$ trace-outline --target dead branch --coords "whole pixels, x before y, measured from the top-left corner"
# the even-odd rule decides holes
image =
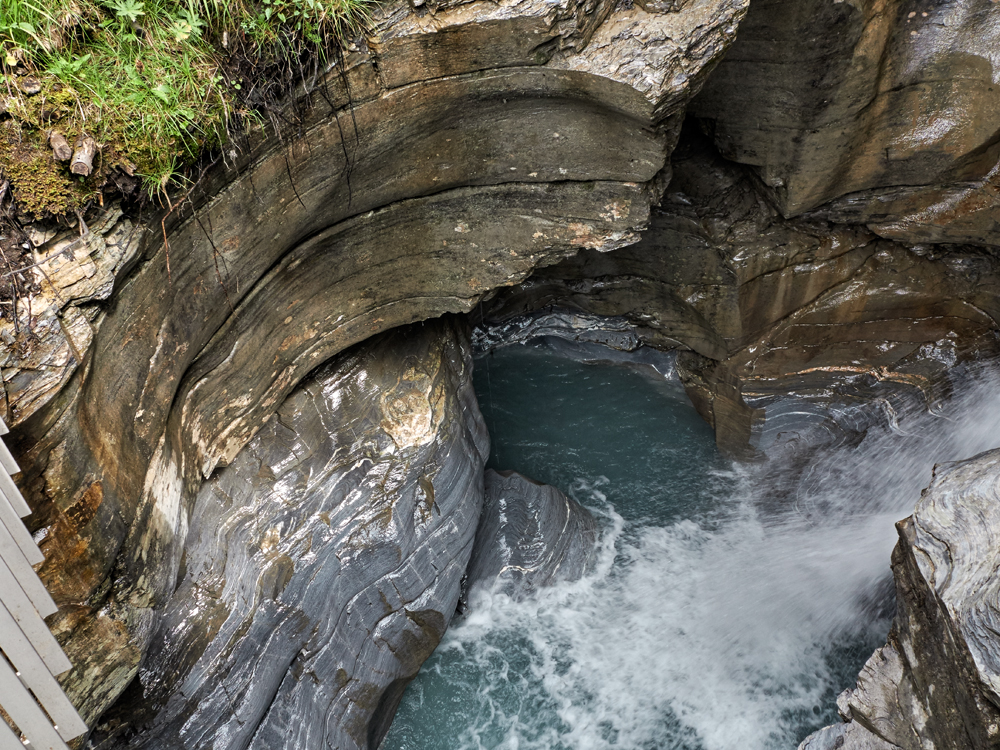
[[[56,130],[50,130],[48,142],[53,151],[56,161],[66,161],[72,158],[73,154],[73,150],[64,136]]]
[[[89,136],[82,134],[77,140],[75,146],[75,150],[72,157],[71,170],[73,174],[81,175],[85,177],[90,175],[93,170],[93,160],[97,149],[95,140]]]

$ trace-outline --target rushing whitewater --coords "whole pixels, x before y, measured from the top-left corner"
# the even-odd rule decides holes
[[[528,601],[514,602],[501,595],[481,598],[454,626],[407,693],[384,747],[398,750],[672,748],[679,750],[792,750],[807,733],[834,720],[834,696],[848,686],[873,648],[884,641],[891,614],[889,556],[896,537],[893,522],[910,513],[935,463],[968,457],[1000,444],[1000,390],[981,379],[937,413],[921,412],[869,429],[863,440],[813,456],[805,470],[771,465],[733,466],[715,456],[708,427],[700,423],[676,382],[616,365],[575,363],[538,349],[518,347],[500,351],[484,364],[480,398],[495,444],[492,466],[516,469],[569,492],[601,519],[603,530],[598,564],[584,580],[547,589]]]

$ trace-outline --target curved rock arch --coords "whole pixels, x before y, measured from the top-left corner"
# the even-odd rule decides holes
[[[77,665],[67,686],[92,724],[132,680],[147,649],[159,607],[176,584],[191,503],[204,478],[234,458],[302,377],[333,355],[384,330],[451,312],[467,312],[494,289],[523,280],[533,269],[557,262],[584,248],[607,250],[635,242],[661,189],[684,107],[732,39],[748,0],[695,0],[661,13],[597,2],[562,8],[551,2],[482,8],[480,3],[415,10],[404,5],[390,6],[370,37],[304,95],[312,105],[283,141],[262,138],[241,157],[208,175],[182,207],[144,223],[138,262],[125,269],[97,324],[92,344],[67,387],[20,427],[37,516],[63,519],[42,572],[63,608],[55,624]],[[94,507],[82,515],[70,512],[85,496]]]

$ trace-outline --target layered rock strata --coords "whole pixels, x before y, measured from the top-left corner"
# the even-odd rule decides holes
[[[163,633],[176,587],[189,571],[186,549],[205,479],[236,458],[307,374],[338,353],[387,329],[474,308],[485,294],[586,248],[603,251],[636,242],[668,177],[667,156],[675,141],[684,107],[733,38],[748,0],[707,0],[624,8],[603,0],[574,3],[531,1],[508,3],[392,3],[379,7],[372,27],[279,117],[293,120],[274,137],[249,136],[170,207],[138,221],[125,246],[109,240],[118,229],[80,226],[78,232],[111,248],[99,266],[99,292],[56,296],[99,252],[48,257],[64,239],[40,236],[35,281],[62,321],[44,328],[32,317],[39,306],[20,306],[16,325],[31,334],[5,365],[16,441],[36,530],[48,560],[40,572],[61,608],[52,624],[77,666],[65,686],[92,725],[133,680]],[[80,313],[89,325],[83,336],[70,321]],[[123,708],[113,721],[131,721]]]
[[[736,44],[692,111],[711,121],[716,142],[727,158],[755,166],[764,183],[770,186],[786,214],[796,214],[846,194],[891,187],[929,186],[982,179],[997,162],[998,113],[984,104],[995,98],[998,8],[988,0],[962,0],[931,4],[912,0],[861,0],[854,2],[763,0],[754,3]]]
[[[3,381],[2,404],[6,418],[16,425],[21,423],[56,398],[85,358],[104,317],[102,304],[111,296],[116,281],[130,270],[138,252],[142,229],[117,207],[102,214],[91,226],[81,225],[62,231],[28,228],[24,250],[29,250],[33,267],[20,273],[31,291],[26,299],[16,295],[4,301],[4,314],[0,321],[0,375]]]
[[[341,624],[307,577],[345,571],[321,497],[307,491],[274,505],[274,480],[261,467],[291,443],[300,452],[268,470],[305,489],[325,450],[343,458],[339,417],[319,417],[320,380],[294,391],[314,368],[367,338],[412,322],[470,309],[492,324],[573,329],[575,337],[630,348],[674,349],[687,390],[729,453],[752,456],[761,447],[759,421],[809,412],[808,404],[884,399],[899,391],[933,404],[957,364],[997,354],[997,123],[994,75],[998,5],[987,0],[955,0],[929,5],[912,0],[755,0],[739,39],[692,109],[730,164],[689,133],[670,163],[686,107],[733,39],[748,0],[422,2],[383,5],[370,31],[297,97],[299,116],[275,138],[249,137],[173,206],[153,216],[123,218],[115,209],[69,235],[33,228],[29,292],[0,322],[0,372],[33,525],[48,560],[40,573],[61,607],[52,624],[75,664],[65,685],[92,726],[130,688],[94,738],[105,747],[157,744],[294,747],[376,745],[397,695],[445,626],[472,518],[456,497],[442,557],[388,591],[380,557],[371,580],[345,573],[371,609],[343,615],[355,624],[383,606],[386,640],[342,641]],[[953,629],[921,563],[929,536],[903,537],[896,575],[913,613],[871,666],[873,688],[861,688],[844,706],[852,721],[812,741],[953,745],[992,743],[991,692],[970,633]],[[425,561],[424,528],[400,523],[399,509],[428,503],[416,466],[448,457],[398,449],[390,419],[351,459],[400,484],[371,502],[387,508],[385,548]],[[424,372],[461,372],[466,354],[456,332],[451,345],[423,346]],[[359,374],[348,421],[392,407],[364,389]],[[274,626],[266,664],[248,664],[261,633]],[[462,401],[461,378],[444,376],[443,405]],[[938,683],[954,687],[952,703],[929,690]],[[362,488],[375,475],[341,469]],[[365,503],[345,524],[367,524]],[[220,496],[243,497],[243,515]],[[288,502],[317,512],[298,517]],[[345,653],[364,660],[336,666]]]
[[[836,747],[845,750],[922,750],[929,747],[980,750],[1000,746],[1000,650],[995,627],[1000,614],[995,551],[1000,543],[1000,451],[992,451],[968,460],[936,467],[933,482],[921,497],[913,516],[897,524],[900,539],[891,560],[896,584],[897,613],[886,645],[875,652],[860,674],[856,688],[840,696],[837,704],[846,723],[827,728],[803,743],[802,750],[824,750]]]
[[[562,581],[574,581],[583,575],[594,553],[598,532],[596,521],[584,507],[552,486],[541,484],[512,471],[499,472],[489,469],[485,475],[485,500],[467,573],[464,598],[472,604],[479,593],[502,593],[516,599],[527,596],[542,587]]]
[[[823,402],[872,400],[900,388],[914,391],[930,404],[947,388],[948,372],[959,363],[996,355],[999,308],[994,291],[1000,283],[1000,262],[989,252],[965,247],[910,247],[885,240],[865,228],[809,218],[784,219],[758,191],[756,182],[746,169],[723,160],[696,130],[687,130],[672,158],[673,179],[641,242],[606,255],[584,251],[573,258],[542,270],[520,285],[499,292],[478,318],[489,326],[518,327],[542,314],[553,325],[557,315],[576,337],[628,348],[641,345],[683,351],[677,363],[690,395],[705,418],[715,426],[720,447],[736,455],[748,455],[756,441],[755,428],[780,398]]]
[[[454,613],[483,501],[483,467],[490,445],[472,390],[468,330],[454,318],[387,333],[340,356],[304,381],[232,462],[206,482],[194,500],[177,585],[158,614],[147,655],[137,679],[91,740],[96,748],[377,747],[406,685],[439,641]]]
[[[953,0],[931,3],[920,0],[804,0],[755,0],[731,51],[691,110],[705,121],[725,157],[752,166],[785,216],[819,208],[826,218],[868,224],[878,235],[908,243],[942,242],[997,246],[1000,206],[997,192],[1000,114],[995,105],[1000,77],[1000,8],[990,0]]]

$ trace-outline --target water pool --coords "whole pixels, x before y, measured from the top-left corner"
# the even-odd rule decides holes
[[[692,750],[793,750],[809,732],[837,720],[834,697],[855,682],[857,671],[888,631],[889,554],[895,539],[894,521],[908,514],[937,457],[970,455],[993,440],[991,418],[972,426],[931,416],[931,429],[873,431],[860,445],[845,448],[812,466],[777,510],[762,467],[738,467],[717,454],[711,429],[696,414],[679,383],[652,370],[609,363],[587,363],[559,356],[544,346],[510,346],[477,360],[476,388],[494,444],[489,466],[514,470],[556,486],[591,509],[603,527],[597,566],[584,580],[547,589],[527,601],[515,602],[501,595],[478,601],[454,625],[408,689],[383,746],[384,750],[551,749],[630,748]]]

